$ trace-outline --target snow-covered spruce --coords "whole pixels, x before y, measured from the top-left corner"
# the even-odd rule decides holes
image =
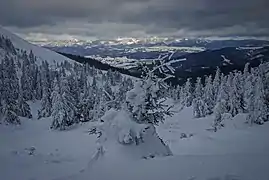
[[[166,156],[173,155],[169,148],[158,136],[154,125],[164,121],[166,115],[170,115],[172,114],[169,108],[165,105],[163,100],[159,96],[161,89],[167,87],[163,80],[158,79],[154,72],[156,69],[150,70],[144,67],[145,75],[141,81],[137,81],[134,85],[134,88],[128,91],[126,95],[125,106],[122,106],[120,110],[111,109],[105,113],[105,115],[100,119],[104,122],[99,126],[94,129],[90,132],[99,134],[99,142],[103,147],[104,151],[108,152],[109,156],[116,156],[112,153],[120,153],[123,157],[140,159],[138,158],[153,158],[157,156]],[[105,152],[103,156],[107,156]]]
[[[61,77],[61,81],[60,82],[55,79],[54,84],[54,89],[52,93],[52,105],[53,103],[52,110],[52,115],[53,121],[51,127],[53,129],[57,129],[64,130],[68,128],[70,126],[76,123],[78,123],[78,120],[75,115],[76,110],[75,101],[73,97],[72,96],[68,82],[66,77]]]
[[[2,119],[5,123],[16,124],[20,124],[20,121],[17,113],[19,113],[17,100],[19,95],[18,88],[19,90],[19,81],[17,75],[16,69],[15,68],[14,59],[7,56],[6,55],[1,64],[1,76],[0,74],[1,79],[0,79],[2,87],[1,88],[1,113]]]
[[[21,90],[20,92],[18,102],[18,115],[22,117],[31,118],[32,118],[31,110],[30,107],[25,100],[23,96],[23,94]]]
[[[200,83],[202,78],[198,77],[194,86],[189,79],[187,81],[181,88],[177,87],[170,91],[176,94],[176,92],[181,95],[179,97],[170,95],[176,102],[181,104],[181,108],[190,106],[190,100],[192,100],[193,112],[194,117],[197,118],[203,117],[212,113],[214,114],[213,128],[216,130],[223,126],[223,122],[226,117],[235,116],[241,113],[248,113],[247,123],[252,124],[262,124],[267,121],[269,112],[268,108],[269,80],[267,70],[268,64],[264,63],[258,67],[249,69],[249,64],[246,64],[243,73],[239,71],[230,72],[228,75],[221,74],[220,69],[217,69],[213,82],[211,76],[205,78],[205,84]]]
[[[124,109],[120,110],[110,109],[101,119],[105,122],[98,126],[94,130],[94,132],[100,135],[98,142],[104,151],[103,155],[107,158],[111,158],[115,157],[122,156],[129,159],[153,158],[157,156],[167,156],[172,155],[172,153],[168,146],[161,140],[157,134],[154,126],[149,124],[141,124],[136,122],[133,118],[131,113]]]
[[[40,70],[41,68],[41,77],[42,81],[41,82],[42,88],[43,89],[38,91],[42,91],[41,105],[42,105],[40,110],[39,111],[39,115],[38,113],[39,118],[45,117],[49,117],[51,114],[51,110],[52,106],[51,101],[51,90],[52,92],[51,83],[51,71],[49,70],[49,66],[47,62],[45,61],[43,61]]]
[[[197,80],[195,86],[194,94],[193,105],[193,113],[194,117],[198,118],[203,117],[206,115],[206,109],[205,105],[206,105],[203,97],[204,91],[201,81],[201,78],[197,78]]]
[[[127,107],[130,112],[131,112],[133,117],[136,122],[141,123],[158,124],[159,122],[163,122],[164,120],[165,115],[171,115],[171,113],[170,108],[165,105],[164,102],[165,99],[160,99],[160,95],[162,88],[167,88],[167,87],[163,80],[158,79],[154,72],[156,69],[150,71],[145,66],[144,70],[146,74],[146,76],[140,81],[136,82],[133,89],[127,92],[126,99]]]

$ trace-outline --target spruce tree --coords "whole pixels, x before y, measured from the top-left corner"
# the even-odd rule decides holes
[[[41,73],[38,69],[37,74],[36,84],[35,93],[35,99],[40,100],[42,99],[42,84]]]
[[[73,99],[73,103],[76,107],[79,101],[80,93],[81,91],[79,87],[79,83],[77,78],[75,74],[71,73],[73,74],[70,75],[65,78],[62,79],[67,80],[67,84],[63,87],[69,88],[69,90],[68,90]]]
[[[129,90],[133,89],[132,88],[129,84],[128,80],[125,77],[120,85],[119,83],[119,87],[118,89],[115,93],[115,98],[113,104],[114,104],[113,108],[118,109],[116,110],[120,109],[123,105],[126,99],[126,94]]]
[[[24,99],[22,91],[20,91],[18,102],[18,111],[19,109],[18,115],[22,117],[31,118],[32,118],[31,110],[30,107]]]
[[[254,93],[255,95],[254,89],[255,81],[254,83],[255,77],[254,79],[254,74],[250,74],[247,76],[245,76],[244,87],[243,85],[244,89],[244,102],[245,112],[247,112],[251,111],[252,108],[249,106],[251,106],[253,102],[250,102],[254,100]],[[244,75],[246,74],[245,72]]]
[[[213,82],[213,87],[214,101],[218,100],[217,99],[217,97],[219,93],[219,89],[221,81],[220,76],[221,78],[221,72],[219,68],[217,68],[217,70],[215,74],[215,76]]]
[[[29,100],[33,100],[34,96],[34,71],[34,65],[32,64],[31,63],[27,54],[24,54],[23,57],[22,71],[21,82],[21,86],[23,94],[24,99],[28,101]]]
[[[129,111],[132,115],[132,117],[137,123],[152,124],[152,125],[157,124],[164,121],[165,114],[166,115],[171,115],[171,113],[170,108],[165,105],[164,104],[159,98],[159,93],[161,92],[161,88],[167,88],[167,87],[163,80],[158,80],[157,76],[153,73],[158,67],[156,69],[150,70],[146,67],[143,67],[144,75],[145,75],[142,79],[142,81],[140,81],[136,82],[133,89],[127,92],[126,98],[127,106]]]
[[[3,105],[2,110],[3,116],[2,114],[3,121],[9,124],[21,124],[20,120],[17,114],[18,112],[18,107],[17,102],[12,99],[3,98],[5,99],[2,101]]]
[[[4,82],[5,94],[3,95],[7,97],[5,98],[11,98],[16,100],[18,99],[19,89],[19,82],[15,66],[14,61],[15,60],[11,57],[5,56],[5,57],[3,61],[3,66],[2,66]]]
[[[193,98],[192,89],[191,79],[189,78],[188,78],[184,86],[183,91],[183,97],[184,99],[182,100],[183,106],[184,106],[188,107],[192,105]]]
[[[74,104],[75,101],[70,91],[70,87],[69,86],[68,81],[65,77],[61,77],[60,82],[59,82],[55,78],[54,85],[54,89],[52,93],[52,105],[53,103],[52,110],[52,115],[53,121],[50,128],[54,129],[65,130],[70,126],[76,123],[80,120],[76,117],[76,112],[77,110],[75,105]]]
[[[244,67],[243,74],[244,78],[244,82],[248,77],[250,75],[249,70],[250,63],[246,63]]]
[[[41,104],[41,108],[38,113],[38,118],[47,117],[51,116],[51,110],[52,106],[51,97],[51,77],[49,67],[47,62],[42,62],[41,70],[41,74],[42,94]]]
[[[232,85],[230,91],[230,108],[230,112],[232,115],[233,116],[237,115],[239,113],[243,113],[244,111],[244,104],[243,93],[243,89],[241,81],[241,74],[240,72],[236,72],[234,76],[232,81]]]
[[[55,78],[53,87],[54,86],[52,94],[52,115],[53,121],[51,127],[51,128],[56,129],[60,128],[59,129],[63,130],[67,127],[68,123],[69,122],[66,122],[67,115],[64,110],[63,100],[61,95],[59,83]]]
[[[214,116],[213,127],[215,132],[221,127],[222,119],[223,109],[221,108],[223,108],[221,103],[223,102],[217,102],[217,103],[214,109]]]
[[[259,75],[255,77],[255,84],[253,88],[254,94],[251,95],[249,104],[248,108],[249,110],[249,114],[247,118],[248,122],[251,124],[255,123],[258,124],[263,124],[267,119],[267,111],[265,101],[265,99],[263,87],[263,83],[262,79]]]
[[[3,69],[2,62],[0,62],[0,119],[1,121],[3,106],[3,101],[2,103],[4,96],[3,97],[4,90],[4,80]],[[0,45],[1,43],[1,35],[0,37]]]
[[[203,97],[204,92],[202,82],[201,84],[201,79],[199,76],[196,81],[194,93],[193,106],[193,114],[195,118],[205,117],[204,116],[206,115],[206,111],[205,104]]]
[[[207,116],[208,115],[212,113],[215,105],[214,95],[214,91],[212,81],[212,76],[208,76],[210,77],[207,77],[205,81],[204,97],[206,112]]]
[[[19,93],[18,92],[19,86],[17,74],[13,58],[8,58],[6,55],[5,57],[2,64],[2,70],[1,75],[2,83],[3,87],[1,89],[2,99],[1,101],[3,121],[10,124],[20,124],[20,120],[17,115],[19,111],[18,109],[18,105],[17,101]]]
[[[216,104],[220,104],[219,105],[221,108],[221,114],[226,113],[230,112],[229,111],[229,92],[230,88],[228,84],[227,85],[228,81],[227,83],[228,79],[227,76],[222,78],[221,77],[221,82],[218,95],[217,97],[217,101]]]
[[[87,82],[86,84],[84,84],[83,92],[84,92],[81,97],[79,103],[78,102],[77,112],[79,119],[81,122],[85,122],[89,121],[93,119],[93,115],[90,113],[94,108],[94,95],[92,89],[92,87],[87,86]]]

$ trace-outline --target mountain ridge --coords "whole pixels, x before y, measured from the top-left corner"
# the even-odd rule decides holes
[[[74,62],[73,61],[64,56],[61,55],[55,52],[45,48],[35,45],[32,44],[16,35],[10,32],[4,28],[0,26],[0,35],[3,35],[1,36],[6,37],[11,40],[14,46],[18,49],[27,51],[29,54],[31,50],[35,55],[37,58],[37,63],[40,64],[41,64],[42,61],[46,60],[51,65],[54,63],[60,63],[65,61],[72,62]],[[54,61],[56,62],[53,62]]]

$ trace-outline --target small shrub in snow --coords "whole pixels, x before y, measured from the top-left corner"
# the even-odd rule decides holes
[[[183,139],[193,137],[195,135],[192,133],[189,134],[185,133],[181,133],[180,135],[180,139]]]
[[[188,137],[186,133],[182,133],[181,132],[180,139],[187,138]]]
[[[28,155],[34,155],[35,154],[36,148],[35,147],[31,147],[29,148],[25,148],[25,152],[26,151]]]

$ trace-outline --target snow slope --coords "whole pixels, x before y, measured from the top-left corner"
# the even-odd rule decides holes
[[[224,121],[224,125],[225,127],[216,132],[212,132],[212,128],[213,116],[209,116],[204,118],[193,118],[192,112],[192,108],[185,108],[180,112],[176,114],[172,117],[167,119],[164,124],[158,127],[158,132],[165,142],[170,148],[174,154],[179,155],[215,155],[238,154],[263,154],[265,153],[269,155],[269,140],[265,138],[269,136],[269,125],[268,123],[262,126],[256,125],[251,126],[245,123],[246,121],[246,114],[239,114],[232,119]],[[187,138],[182,137],[186,134]]]
[[[49,180],[71,174],[85,167],[90,159],[96,148],[95,140],[96,140],[94,136],[89,136],[87,132],[88,128],[87,124],[80,125],[75,129],[63,132],[50,130],[51,120],[50,118],[37,120],[37,111],[40,106],[40,102],[30,103],[33,114],[33,120],[20,118],[23,122],[21,126],[8,126],[0,125],[0,180],[27,180],[31,179],[42,180]],[[35,149],[31,156],[31,148]]]
[[[26,41],[14,34],[13,34],[2,27],[0,25],[0,35],[3,35],[4,37],[8,37],[12,42],[16,49],[17,48],[22,50],[26,50],[28,53],[32,50],[34,54],[37,58],[37,63],[41,64],[40,63],[45,60],[50,64],[53,64],[54,62],[54,61],[59,63],[65,61],[73,62],[75,61],[71,60],[68,58],[50,50],[34,45]]]
[[[83,172],[78,173],[68,178],[66,177],[62,179],[88,180],[89,179],[100,180],[121,179],[138,180],[136,179],[151,180],[244,180],[269,180],[269,173],[267,170],[269,163],[269,142],[267,138],[269,134],[269,123],[262,126],[257,126],[249,127],[245,122],[245,114],[240,114],[233,119],[225,121],[225,127],[217,132],[210,131],[212,117],[196,119],[192,119],[192,108],[187,108],[171,117],[167,119],[165,123],[158,127],[159,134],[170,147],[174,155],[173,157],[157,158],[149,160],[125,161],[120,161],[114,162],[108,161],[104,158],[93,167]],[[182,133],[186,134],[187,138],[183,138]]]
[[[95,154],[97,148],[96,137],[87,133],[87,129],[95,125],[91,123],[80,125],[76,128],[65,132],[53,131],[49,129],[51,118],[36,120],[36,112],[40,103],[37,102],[30,105],[34,115],[33,120],[21,119],[25,122],[19,127],[0,125],[0,179],[7,180],[112,180],[141,180],[139,179],[148,180],[269,180],[269,174],[268,170],[269,164],[269,142],[267,137],[269,137],[269,124],[250,127],[244,123],[245,119],[245,114],[237,115],[234,119],[225,121],[225,128],[221,129],[215,133],[209,130],[211,126],[212,117],[196,119],[192,119],[192,108],[187,108],[176,114],[172,117],[166,119],[165,123],[157,127],[159,134],[170,148],[175,156],[150,159],[131,159],[125,158],[119,153],[112,158],[101,157],[95,162],[90,164],[92,158]],[[185,132],[187,138],[182,138]]]

